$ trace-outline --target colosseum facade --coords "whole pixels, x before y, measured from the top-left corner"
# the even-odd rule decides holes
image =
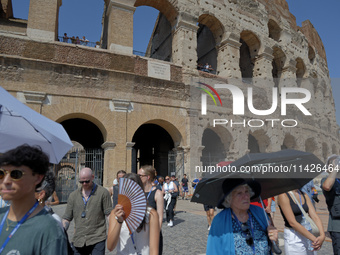
[[[104,186],[110,186],[118,170],[123,169],[134,172],[141,164],[153,164],[161,176],[175,172],[180,179],[185,172],[191,179],[198,176],[193,166],[203,166],[223,161],[234,160],[249,152],[270,152],[290,148],[311,152],[324,161],[331,153],[340,153],[339,130],[335,117],[335,110],[324,46],[316,30],[308,19],[299,27],[284,0],[104,0],[102,39],[98,48],[58,41],[59,10],[62,0],[30,0],[28,20],[14,19],[11,0],[3,0],[0,11],[0,67],[1,85],[19,100],[43,115],[63,125],[76,146],[65,158],[65,164],[75,176],[80,166],[87,165],[97,169],[102,175],[98,177]],[[160,11],[151,37],[146,56],[135,55],[133,49],[133,13],[138,6],[150,6]],[[293,104],[285,107],[283,94],[301,103],[306,96],[302,91],[309,91],[311,98],[299,106]],[[231,90],[220,88],[218,84],[233,85],[244,98],[244,102],[235,99]],[[200,71],[198,65],[211,64],[211,72]],[[261,116],[258,112],[264,112],[275,106],[275,110]],[[206,113],[203,108],[203,98],[206,102]],[[216,102],[208,95],[206,91],[210,92]],[[85,155],[76,156],[81,150]],[[210,87],[217,89],[215,95]],[[290,93],[296,87],[296,93]],[[277,95],[276,105],[273,99]]]

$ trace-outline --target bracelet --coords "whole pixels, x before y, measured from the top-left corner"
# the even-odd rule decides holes
[[[123,222],[124,221],[120,222],[117,216],[115,216],[115,218],[119,224],[122,224]]]

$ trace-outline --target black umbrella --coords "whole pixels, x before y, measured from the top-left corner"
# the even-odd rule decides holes
[[[192,197],[191,202],[195,202],[209,205],[216,206],[223,200],[224,196],[222,187],[225,180],[232,178],[254,179],[261,184],[261,196],[263,199],[278,195],[285,192],[299,188],[320,174],[325,170],[323,162],[311,153],[289,149],[271,153],[249,153],[239,159],[224,167],[210,166],[210,170],[198,184]]]

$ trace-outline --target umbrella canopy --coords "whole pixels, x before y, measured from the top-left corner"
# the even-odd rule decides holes
[[[38,113],[22,103],[15,98],[0,86],[0,153],[2,153],[15,148],[21,145],[26,144],[33,146],[40,146],[45,153],[49,156],[50,163],[58,163],[73,145],[69,137],[64,129],[60,124],[53,121]]]
[[[317,158],[314,154],[296,150],[283,150],[278,152],[268,153],[253,153],[247,154],[239,159],[220,169],[216,168],[214,173],[209,173],[198,183],[191,201],[214,206],[218,206],[224,197],[223,189],[223,185],[226,179],[235,178],[254,179],[261,184],[261,196],[263,199],[278,195],[285,192],[299,188],[318,175],[324,170],[324,165],[322,161]]]

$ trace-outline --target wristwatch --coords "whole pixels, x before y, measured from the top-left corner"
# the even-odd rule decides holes
[[[117,216],[115,216],[115,218],[119,224],[122,224],[123,222],[124,221],[120,222]]]

